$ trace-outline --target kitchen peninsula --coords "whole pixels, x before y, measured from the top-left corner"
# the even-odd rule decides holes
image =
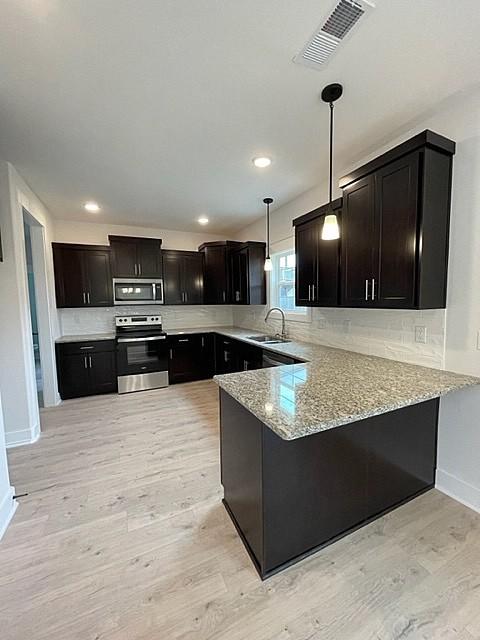
[[[266,578],[431,488],[435,482],[439,396],[480,382],[477,378],[322,346],[291,342],[274,346],[277,352],[310,361],[297,364],[216,376],[220,391],[221,480],[224,488],[224,504],[261,577]]]

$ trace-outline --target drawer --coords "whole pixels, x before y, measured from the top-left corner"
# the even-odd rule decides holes
[[[170,345],[181,345],[188,346],[188,344],[197,345],[201,342],[201,338],[206,334],[183,334],[171,336],[168,336],[168,341]]]
[[[99,340],[95,341],[70,342],[66,343],[57,343],[56,347],[58,352],[62,355],[68,355],[101,352],[106,352],[115,351],[115,340]]]

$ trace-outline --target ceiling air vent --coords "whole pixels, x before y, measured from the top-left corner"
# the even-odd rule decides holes
[[[354,25],[375,6],[370,0],[339,0],[327,18],[310,39],[302,50],[293,60],[295,63],[314,68],[321,68],[328,60],[335,51],[340,43],[345,40]]]

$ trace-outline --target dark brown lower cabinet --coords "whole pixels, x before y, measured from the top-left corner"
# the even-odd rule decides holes
[[[214,359],[213,334],[205,333],[207,334],[185,334],[169,337],[169,380],[170,384],[178,383],[211,378],[214,372]]]
[[[117,388],[115,344],[114,340],[104,340],[100,341],[72,343],[57,343],[56,348],[58,386],[61,398],[66,399],[84,396],[115,392]]]
[[[292,441],[283,440],[224,391],[220,390],[221,466],[221,479],[224,489],[224,504],[261,577],[265,578],[296,562],[434,486],[436,463],[438,398]]]

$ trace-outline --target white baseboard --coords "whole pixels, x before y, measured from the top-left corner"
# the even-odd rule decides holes
[[[458,478],[440,469],[437,469],[436,476],[436,488],[442,492],[468,507],[480,513],[480,488],[473,486]]]
[[[2,499],[0,503],[0,541],[3,536],[15,512],[18,505],[17,501],[13,499],[14,491],[14,487],[9,487],[6,493]]]
[[[33,428],[15,431],[5,431],[5,443],[7,448],[11,448],[24,445],[31,444],[35,442],[39,439],[40,435],[40,427],[39,422],[32,427]]]

